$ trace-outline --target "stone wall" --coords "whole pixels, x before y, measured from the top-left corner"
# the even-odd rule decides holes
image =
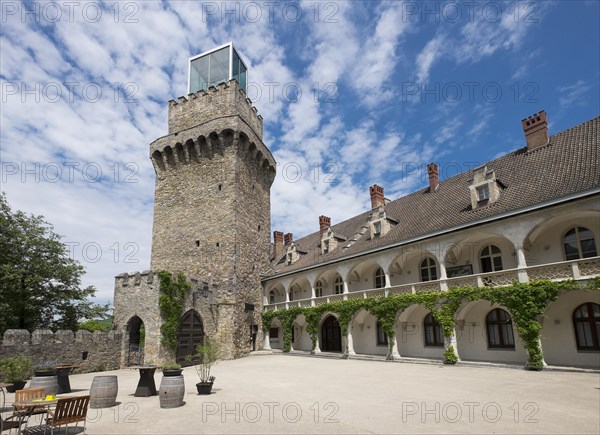
[[[25,330],[6,330],[0,348],[0,359],[11,358],[20,355],[25,355],[32,359],[34,367],[40,365],[81,365],[77,372],[91,372],[117,369],[120,365],[120,358],[121,334],[114,331],[106,333],[98,331],[92,333],[81,329],[75,333],[67,330],[60,330],[54,333],[50,330],[36,330],[31,334]]]

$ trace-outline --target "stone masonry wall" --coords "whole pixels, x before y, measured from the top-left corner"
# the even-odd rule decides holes
[[[81,329],[75,333],[67,330],[60,330],[54,333],[50,330],[36,330],[31,334],[25,330],[6,330],[0,348],[0,359],[11,358],[20,355],[24,355],[32,359],[34,367],[41,365],[81,365],[77,372],[91,372],[117,369],[120,365],[120,359],[121,335],[113,330],[107,333],[97,331],[93,333]],[[84,352],[87,352],[87,359],[83,360]]]

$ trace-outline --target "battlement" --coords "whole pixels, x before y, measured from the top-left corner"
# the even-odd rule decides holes
[[[39,329],[30,333],[26,330],[14,329],[5,331],[0,347],[0,359],[11,358],[21,355],[29,357],[33,361],[33,366],[48,365],[79,365],[78,372],[89,372],[118,369],[120,360],[122,334],[114,330],[108,332],[80,330],[75,332],[68,330],[59,330],[55,332],[48,329]]]
[[[141,272],[125,273],[118,274],[115,278],[115,285],[118,285],[122,287],[133,286],[139,286],[143,283],[148,284],[152,284],[156,281],[157,284],[159,281],[158,273],[149,270]]]
[[[168,129],[169,134],[176,133],[219,118],[239,116],[247,123],[255,134],[262,140],[263,130],[263,118],[241,88],[235,79],[228,82],[222,82],[216,86],[210,86],[207,92],[203,90],[180,97],[176,100],[169,100]]]

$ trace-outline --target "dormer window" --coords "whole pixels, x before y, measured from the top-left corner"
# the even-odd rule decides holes
[[[487,201],[489,198],[490,194],[488,185],[487,184],[478,188],[477,189],[478,202]]]
[[[373,227],[373,237],[376,238],[380,237],[381,235],[381,223],[380,221],[378,222],[374,222]]]
[[[471,197],[471,207],[473,209],[495,203],[499,199],[502,189],[506,187],[497,179],[494,169],[488,169],[486,165],[473,169],[473,177],[468,180]]]
[[[330,241],[328,240],[324,240],[323,243],[323,254],[325,254],[329,252]]]

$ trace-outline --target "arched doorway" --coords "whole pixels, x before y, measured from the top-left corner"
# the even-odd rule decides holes
[[[322,343],[321,350],[327,352],[341,352],[342,348],[341,339],[341,329],[338,321],[333,315],[329,315],[325,320],[322,325],[321,331]]]
[[[187,365],[191,364],[185,360],[188,355],[194,355],[196,346],[203,343],[205,334],[201,318],[195,310],[188,310],[183,316],[180,325],[180,329],[178,338],[177,357],[177,362],[183,365]]]
[[[142,320],[137,316],[133,316],[127,324],[126,330],[128,335],[127,355],[126,366],[134,366],[143,365],[144,361],[145,328]]]

